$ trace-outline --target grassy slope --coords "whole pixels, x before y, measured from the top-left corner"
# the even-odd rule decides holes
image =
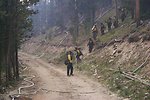
[[[131,44],[127,43],[120,43],[116,44],[122,49],[122,53],[114,56],[111,55],[113,51],[109,49],[113,49],[113,46],[103,48],[102,50],[98,50],[85,58],[83,62],[83,63],[80,64],[80,70],[85,72],[89,75],[92,75],[96,77],[99,81],[105,83],[103,84],[107,84],[110,89],[110,90],[114,91],[118,93],[122,96],[128,98],[132,100],[150,100],[150,87],[142,84],[140,82],[136,81],[132,81],[122,76],[121,75],[118,71],[117,72],[119,66],[122,70],[127,71],[131,71],[135,69],[139,65],[143,62],[145,58],[148,53],[147,53],[149,50],[149,42],[145,43],[141,43],[140,42]],[[106,43],[114,39],[126,36],[126,35],[130,34],[131,31],[136,30],[136,29],[135,25],[131,25],[132,21],[129,17],[128,19],[124,20],[126,21],[120,25],[121,27],[112,30],[104,35],[99,37],[98,39],[102,42]],[[148,79],[150,74],[145,74],[150,70],[148,67],[150,64],[147,65],[147,66],[139,71],[138,74],[143,76],[146,79]],[[112,11],[107,14],[102,18],[103,20],[108,18],[108,16],[112,15],[111,13],[115,11]],[[145,28],[145,27],[143,27],[136,31],[143,32]],[[125,54],[126,55],[128,56],[125,56],[128,60],[123,59]],[[118,64],[120,60],[121,64]],[[127,57],[130,56],[129,58]],[[133,49],[133,53],[132,51]]]
[[[132,81],[127,79],[121,75],[118,71],[117,71],[120,66],[122,70],[127,71],[132,71],[144,61],[148,51],[149,45],[146,45],[146,43],[142,43],[139,42],[130,44],[126,42],[122,43],[117,43],[119,49],[123,50],[120,54],[112,55],[113,50],[113,46],[106,47],[100,50],[97,50],[91,54],[87,56],[85,56],[85,58],[81,64],[80,63],[80,68],[81,72],[83,72],[91,76],[92,77],[98,78],[98,81],[107,85],[110,89],[111,90],[116,92],[122,96],[129,98],[132,100],[150,100],[150,87],[144,85],[136,81]],[[125,22],[120,24],[121,27],[114,29],[102,36],[99,36],[98,39],[102,42],[106,43],[112,40],[112,39],[121,38],[129,34],[130,34],[131,31],[136,30],[142,32],[146,30],[145,27],[143,27],[137,30],[135,27],[135,25],[131,25],[132,21],[129,17],[128,19],[125,20]],[[63,51],[60,55],[58,51],[55,55],[52,51],[55,51],[51,46],[50,44],[44,43],[44,45],[39,46],[40,42],[39,44],[31,45],[31,46],[36,48],[37,47],[38,48],[32,51],[36,51],[35,54],[37,54],[37,50],[39,50],[39,55],[41,55],[44,51],[45,55],[45,59],[46,57],[49,62],[49,59],[53,56],[58,55],[58,58],[54,59],[56,61],[63,63],[63,62],[65,58],[65,50],[60,50]],[[149,63],[148,65],[139,71],[138,74],[144,76],[149,76],[150,74]],[[114,10],[113,10],[103,16],[101,20],[104,20],[108,18],[114,14]],[[59,44],[57,42],[53,41],[54,43],[52,44]],[[66,42],[70,41],[70,39],[69,38]],[[30,48],[28,44],[27,43],[28,48]]]
[[[122,76],[121,75],[118,71],[118,67],[121,67],[122,70],[127,71],[132,71],[144,61],[147,54],[146,52],[148,51],[149,46],[146,45],[146,43],[141,43],[139,42],[130,44],[126,42],[122,43],[117,43],[115,44],[119,46],[117,47],[123,51],[119,54],[117,54],[112,56],[113,50],[113,46],[106,47],[100,50],[97,50],[88,56],[85,56],[85,58],[81,64],[78,66],[80,66],[80,70],[88,75],[94,77],[99,79],[97,80],[107,85],[110,89],[111,90],[116,92],[119,94],[124,97],[129,98],[132,100],[150,100],[150,87],[144,85],[137,81],[132,81]],[[113,39],[122,38],[127,35],[131,34],[130,32],[134,30],[141,32],[146,31],[145,27],[144,27],[137,29],[136,28],[134,24],[130,24],[133,22],[130,18],[128,18],[123,22],[125,23],[120,23],[120,27],[116,29],[114,29],[102,36],[97,37],[101,42],[106,43],[110,42]],[[138,74],[144,76],[144,80],[146,76],[150,75],[150,74],[145,72],[150,71],[149,67],[149,63],[145,68],[139,71]],[[102,21],[107,19],[111,16],[112,17],[114,13],[114,9],[110,11],[102,17]],[[53,60],[63,63],[63,62],[65,58],[65,51],[60,54],[60,59],[59,57]]]
[[[149,100],[150,98],[150,87],[144,85],[136,81],[133,81],[129,80],[122,76],[121,75],[117,70],[118,70],[118,67],[121,67],[122,70],[131,71],[137,67],[133,66],[135,67],[130,67],[134,64],[133,62],[139,61],[143,59],[141,58],[135,59],[131,58],[132,60],[133,61],[124,62],[127,64],[124,64],[118,65],[118,62],[122,55],[121,54],[117,56],[112,59],[113,56],[110,55],[109,50],[102,50],[97,53],[94,53],[90,56],[85,59],[84,58],[84,63],[81,63],[80,66],[80,70],[84,71],[86,70],[90,76],[91,75],[95,76],[96,79],[97,77],[99,81],[105,83],[103,84],[107,84],[109,88],[113,91],[117,92],[118,93],[122,96],[130,98],[132,100]],[[140,74],[144,75],[143,74],[142,72],[137,73]],[[106,48],[104,49],[108,49],[110,48]],[[112,62],[109,61],[113,60],[112,61]],[[139,65],[138,63],[137,65]],[[98,54],[99,53],[101,54]],[[131,65],[128,65],[129,64]]]

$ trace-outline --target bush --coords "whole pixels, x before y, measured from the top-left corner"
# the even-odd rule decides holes
[[[138,42],[140,40],[139,35],[139,33],[134,33],[130,35],[129,34],[128,41],[129,43],[136,42]]]
[[[144,35],[143,33],[142,40],[143,41],[150,41],[150,33],[145,33]]]

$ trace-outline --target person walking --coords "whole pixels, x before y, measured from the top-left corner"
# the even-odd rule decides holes
[[[125,8],[122,8],[121,11],[121,20],[123,23],[126,17]]]
[[[113,24],[114,28],[118,28],[118,20],[116,16],[115,15]]]
[[[81,70],[81,66],[80,68],[79,64],[81,61],[81,57],[83,57],[83,52],[82,54],[81,48],[75,47],[76,56],[77,68],[77,69]]]
[[[93,39],[96,40],[98,33],[97,25],[96,24],[92,27]]]
[[[76,59],[77,63],[81,62],[81,56],[83,56],[83,54],[81,50],[81,48],[75,47],[76,57]]]
[[[94,47],[94,43],[92,39],[90,38],[89,37],[89,41],[87,45],[89,48],[89,53],[91,53]]]
[[[112,30],[111,29],[112,23],[112,19],[109,17],[108,21],[107,19],[108,31]]]
[[[67,76],[73,76],[73,53],[70,51],[68,51],[67,54],[67,58],[65,62],[65,65],[67,65]]]
[[[105,33],[105,27],[103,23],[102,22],[100,28],[101,26],[101,35],[104,35]]]

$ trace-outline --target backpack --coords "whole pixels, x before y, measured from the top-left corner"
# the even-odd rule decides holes
[[[65,65],[68,65],[69,63],[68,59],[67,61],[66,59],[64,62]]]

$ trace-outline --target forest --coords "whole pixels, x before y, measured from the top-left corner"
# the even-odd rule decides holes
[[[25,33],[30,30],[31,30],[32,22],[30,18],[28,17],[35,13],[32,9],[28,9],[29,6],[34,4],[38,1],[34,0],[30,1],[26,0],[22,1],[16,0],[1,0],[0,3],[0,84],[2,84],[7,83],[5,84],[6,86],[8,85],[15,81],[19,80],[19,71],[18,54],[18,50],[23,40],[24,34]]]
[[[20,46],[25,42],[26,38],[30,38],[37,35],[42,34],[50,34],[51,36],[51,33],[45,33],[50,29],[56,27],[58,27],[61,33],[64,33],[65,31],[69,31],[73,37],[75,41],[80,37],[80,27],[82,26],[84,29],[84,35],[89,35],[90,33],[91,27],[95,24],[101,22],[101,18],[105,12],[109,11],[111,9],[115,9],[115,15],[118,19],[119,17],[119,13],[118,15],[119,8],[125,8],[127,12],[128,16],[132,17],[133,21],[137,23],[137,27],[139,26],[139,22],[141,21],[145,21],[150,19],[150,12],[149,10],[150,0],[0,0],[0,89],[1,91],[1,87],[6,87],[13,83],[15,83],[20,80],[19,73],[20,75],[20,65],[18,57],[18,53],[20,49]]]

